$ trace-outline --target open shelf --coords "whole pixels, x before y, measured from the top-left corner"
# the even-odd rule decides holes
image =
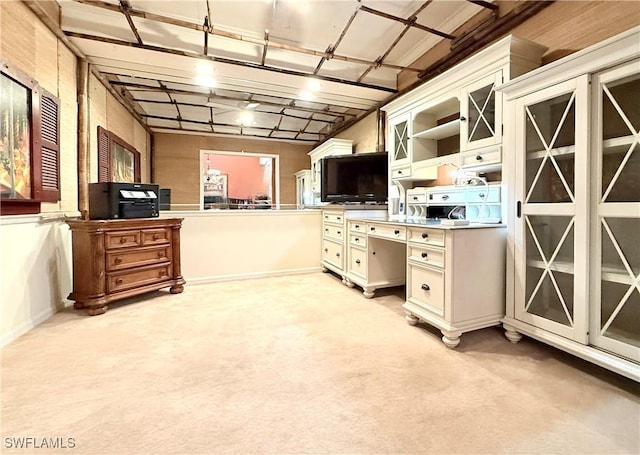
[[[632,277],[630,277],[626,270],[620,267],[609,265],[604,265],[601,269],[601,279],[605,281],[631,285],[634,281]],[[574,262],[555,260],[550,266],[550,270],[570,274],[574,274]],[[534,268],[544,269],[545,267],[543,261],[533,260],[527,260],[527,266],[536,267]]]
[[[412,138],[431,139],[437,140],[441,139],[459,134],[460,128],[460,119],[456,119],[438,126],[424,130],[414,134]]]

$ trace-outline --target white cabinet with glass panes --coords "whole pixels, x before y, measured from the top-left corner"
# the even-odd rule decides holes
[[[640,102],[640,28],[635,28],[514,80],[498,88],[505,96],[505,147],[511,151],[510,158],[504,157],[503,168],[507,171],[509,240],[506,316],[503,320],[507,338],[516,343],[524,333],[640,382]]]
[[[401,179],[409,176],[410,172],[411,154],[411,144],[409,139],[411,134],[410,114],[405,114],[389,120],[389,149],[391,150],[390,157],[390,171],[392,178]]]

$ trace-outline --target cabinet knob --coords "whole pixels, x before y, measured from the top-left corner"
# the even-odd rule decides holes
[[[401,234],[400,233],[400,231],[398,230],[394,230],[394,234],[397,235]]]
[[[429,291],[430,290],[430,286],[427,284],[422,284],[421,287],[421,289],[425,291]]]
[[[371,232],[375,232],[375,227],[371,227],[370,230]]]
[[[159,278],[161,278],[165,276],[167,276],[166,270],[160,270],[158,274]]]
[[[159,251],[157,255],[159,257],[157,258],[161,258],[164,257],[164,253],[161,251]]]
[[[340,253],[336,253],[336,257],[340,257]]]
[[[467,120],[466,117],[462,116],[460,116],[460,121],[463,122]]]
[[[117,264],[118,264],[122,263],[122,259],[121,257],[117,257],[114,259],[114,263]]]
[[[153,235],[153,240],[157,240],[160,239],[160,234],[157,233]]]
[[[123,283],[123,279],[121,278],[117,278],[115,282],[119,285]]]
[[[403,174],[403,172],[404,171],[400,170],[399,169],[398,174]]]
[[[444,200],[448,200],[449,199],[449,195],[446,195],[446,194],[442,196],[443,201]]]
[[[480,155],[478,155],[474,158],[478,161],[482,161],[483,159],[484,158]]]
[[[340,235],[341,233],[341,231],[337,231],[337,234]]]
[[[424,239],[428,238],[428,234],[426,233],[422,233],[421,237]]]
[[[126,243],[127,240],[126,237],[121,237],[120,239],[120,243],[122,244]]]
[[[483,193],[479,193],[479,197],[482,198],[486,197],[485,196],[485,194]]]
[[[329,230],[328,228],[327,228],[325,228],[325,232],[327,232],[328,234]]]
[[[429,255],[425,252],[424,251],[421,255],[422,258],[427,258],[428,256]]]
[[[417,196],[413,196],[413,200],[416,201],[418,200],[418,197]]]
[[[326,248],[325,247],[324,252],[328,252],[328,248]]]
[[[361,263],[360,259],[358,259],[354,262],[357,264],[360,264]]]
[[[357,244],[359,242],[359,238],[355,237],[357,238],[354,239]]]
[[[360,225],[356,224],[355,227],[355,229],[359,229],[360,227]]]

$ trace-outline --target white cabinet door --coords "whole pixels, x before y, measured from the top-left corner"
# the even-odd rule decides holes
[[[411,135],[410,117],[408,113],[389,120],[389,136],[390,142],[389,146],[391,151],[390,164],[391,168],[405,165],[409,165],[411,161],[411,153],[410,151],[411,143],[410,139]]]
[[[498,144],[502,143],[502,94],[495,91],[495,87],[502,83],[502,70],[498,72],[473,83],[463,89],[461,95],[460,142],[461,152]]]
[[[587,343],[587,278],[588,254],[586,250],[588,229],[587,214],[588,205],[587,182],[588,158],[588,78],[586,76],[538,91],[516,101],[516,192],[517,210],[514,228],[516,246],[515,279],[516,284],[515,315],[517,319],[582,343]]]
[[[594,251],[592,266],[592,298],[590,340],[592,344],[640,363],[640,103],[640,59],[595,75],[592,81],[592,89],[594,128],[592,151],[595,157],[592,175],[596,178],[592,190],[593,211],[592,222],[592,243]]]

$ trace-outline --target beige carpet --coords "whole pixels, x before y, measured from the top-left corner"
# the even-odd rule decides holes
[[[240,454],[263,453],[276,454],[561,453],[640,453],[640,389],[636,383],[527,338],[513,346],[497,327],[466,334],[457,350],[446,349],[437,331],[423,324],[413,328],[405,323],[401,309],[403,288],[392,289],[369,301],[356,289],[345,288],[334,275],[313,274],[185,287],[181,296],[159,291],[114,307],[102,316],[90,317],[73,310],[62,312],[2,350],[1,417],[2,453],[154,454],[227,453]],[[8,438],[73,438],[75,449],[8,449]]]

